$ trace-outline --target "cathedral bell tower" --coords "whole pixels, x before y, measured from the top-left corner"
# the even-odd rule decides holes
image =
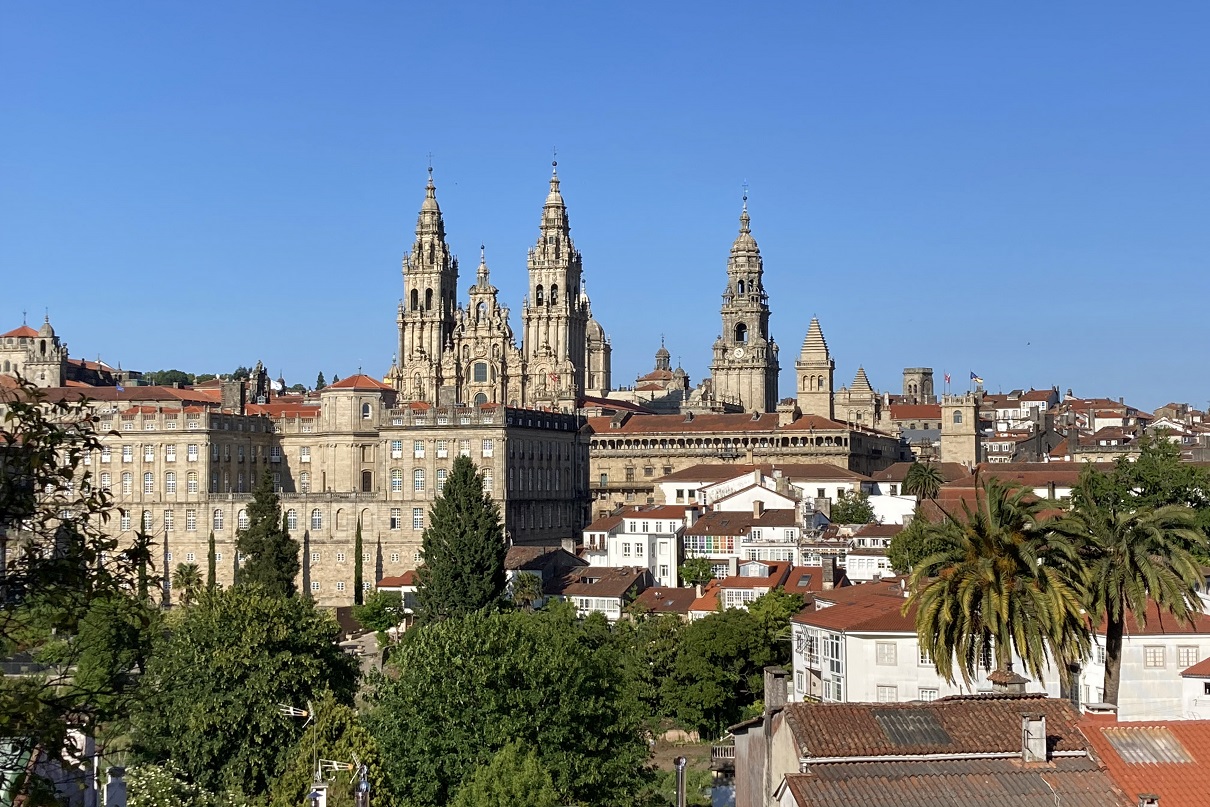
[[[814,415],[834,420],[833,390],[835,363],[831,356],[818,319],[812,317],[796,366],[796,401],[803,415]]]
[[[529,405],[571,411],[584,393],[586,378],[588,324],[591,316],[587,297],[583,290],[582,259],[571,238],[567,211],[561,194],[556,162],[550,181],[550,189],[543,208],[538,242],[528,253],[529,292],[523,304],[522,319],[522,343],[526,368],[524,397]]]
[[[457,397],[453,379],[445,379],[442,367],[443,351],[450,345],[455,323],[458,264],[447,243],[442,214],[437,202],[431,166],[426,190],[417,221],[415,241],[410,252],[403,260],[404,297],[399,306],[397,321],[399,333],[398,363],[391,373],[393,384],[405,400],[421,400],[441,403],[443,398]]]
[[[763,286],[763,262],[756,242],[751,233],[745,193],[738,235],[731,249],[727,270],[727,285],[722,297],[722,333],[714,344],[713,359],[710,368],[716,398],[722,405],[757,412],[776,412],[778,390],[778,347],[769,334],[769,316],[768,297]]]

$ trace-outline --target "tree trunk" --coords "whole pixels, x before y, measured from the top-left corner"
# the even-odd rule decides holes
[[[1116,619],[1111,616],[1107,618],[1105,645],[1105,671],[1103,685],[1104,690],[1103,701],[1117,706],[1119,693],[1121,659],[1124,629],[1124,614]]]

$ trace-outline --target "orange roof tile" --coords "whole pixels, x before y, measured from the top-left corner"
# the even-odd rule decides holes
[[[1118,723],[1087,717],[1079,724],[1096,757],[1105,767],[1110,777],[1128,796],[1135,797],[1141,794],[1158,795],[1160,805],[1180,805],[1184,807],[1210,807],[1210,720],[1155,721]]]
[[[39,336],[38,331],[27,325],[23,324],[22,326],[0,335],[0,338],[11,337],[25,337],[30,338]]]
[[[394,390],[390,386],[378,380],[363,374],[356,374],[351,376],[347,377],[325,387],[325,390],[332,389],[362,389],[385,390]]]

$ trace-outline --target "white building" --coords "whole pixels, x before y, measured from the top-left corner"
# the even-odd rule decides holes
[[[595,521],[584,530],[584,558],[591,566],[620,567],[646,566],[657,586],[676,587],[679,583],[679,568],[682,557],[682,535],[685,524],[685,506],[649,505],[627,510]]]

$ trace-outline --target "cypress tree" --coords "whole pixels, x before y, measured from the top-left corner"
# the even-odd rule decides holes
[[[272,474],[267,469],[262,475],[248,508],[248,528],[238,531],[237,550],[245,555],[246,560],[241,570],[240,583],[260,584],[270,591],[283,596],[293,596],[296,592],[295,579],[300,570],[299,544],[288,535],[282,516],[279,498],[273,486]]]
[[[206,588],[207,592],[212,592],[216,589],[217,567],[217,557],[215,539],[213,531],[209,533],[208,546],[207,571]]]
[[[359,515],[356,526],[355,539],[354,598],[354,605],[364,605],[363,586],[363,544],[361,519]]]
[[[316,390],[318,391],[324,389],[326,384],[324,375],[321,370],[318,374],[316,384]]]
[[[455,461],[441,495],[436,499],[430,512],[430,522],[422,537],[424,564],[418,571],[419,578],[417,595],[419,618],[425,624],[494,607],[501,601],[505,586],[504,560],[506,552],[498,504],[484,491],[482,478],[469,458],[460,455]]]

